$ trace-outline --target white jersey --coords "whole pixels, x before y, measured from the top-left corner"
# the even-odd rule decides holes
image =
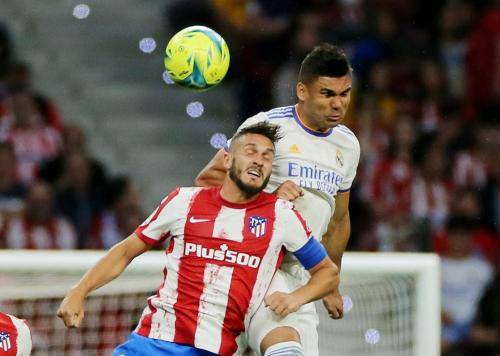
[[[355,176],[360,156],[360,146],[358,140],[350,129],[343,125],[339,125],[323,133],[311,130],[300,121],[295,106],[286,106],[259,113],[247,119],[238,129],[263,121],[267,121],[280,126],[283,138],[276,143],[276,154],[273,164],[273,169],[269,184],[265,191],[271,192],[288,179],[304,189],[304,196],[299,198],[294,201],[295,206],[306,220],[314,236],[320,240],[325,232],[335,208],[335,197],[338,192],[344,192],[349,190]]]

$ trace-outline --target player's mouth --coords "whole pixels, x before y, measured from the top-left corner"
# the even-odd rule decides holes
[[[262,176],[262,172],[259,169],[255,168],[251,168],[247,170],[247,174],[251,176],[256,178],[260,178]]]
[[[331,115],[327,116],[328,121],[334,121],[336,122],[341,120],[342,118],[341,114],[333,114],[335,115]]]

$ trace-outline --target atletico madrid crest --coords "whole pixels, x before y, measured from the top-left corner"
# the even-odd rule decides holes
[[[266,232],[267,219],[259,216],[251,216],[249,220],[249,228],[251,233],[257,238],[263,236]]]
[[[5,352],[11,349],[12,345],[11,344],[10,338],[10,334],[6,332],[2,331],[0,331],[0,350],[2,350]]]

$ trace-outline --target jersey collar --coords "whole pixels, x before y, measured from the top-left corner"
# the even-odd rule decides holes
[[[331,128],[325,132],[322,132],[314,130],[306,126],[301,120],[297,112],[297,105],[294,105],[293,110],[293,116],[298,125],[305,131],[309,134],[319,137],[325,137],[329,136],[332,132],[334,128]]]

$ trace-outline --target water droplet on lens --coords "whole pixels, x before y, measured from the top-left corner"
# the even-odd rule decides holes
[[[223,148],[226,147],[227,143],[227,136],[221,133],[216,133],[210,138],[210,142],[211,146],[217,149]]]
[[[156,48],[156,41],[152,38],[144,38],[140,40],[139,45],[140,50],[145,53],[152,53]]]
[[[372,345],[378,343],[380,339],[380,334],[378,330],[374,329],[368,329],[365,333],[364,338],[365,336],[365,342]]]
[[[187,114],[191,117],[196,118],[200,117],[203,113],[204,111],[204,107],[202,103],[197,101],[196,102],[192,102],[187,105],[186,110]]]
[[[76,5],[73,10],[73,16],[78,19],[84,19],[88,17],[90,12],[90,9],[88,5],[84,4],[78,4],[80,5]]]

